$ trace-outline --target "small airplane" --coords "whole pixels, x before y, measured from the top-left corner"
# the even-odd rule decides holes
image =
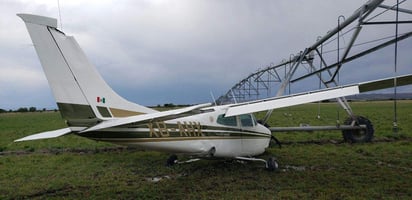
[[[140,149],[187,155],[197,159],[206,158],[226,158],[238,160],[257,161],[264,162],[266,167],[271,170],[278,168],[277,160],[272,157],[267,160],[254,157],[263,153],[273,138],[271,130],[257,121],[253,113],[347,96],[378,89],[393,87],[390,83],[396,77],[398,81],[398,86],[412,84],[412,74],[379,80],[330,88],[326,89],[247,102],[224,105],[214,105],[210,103],[201,104],[183,108],[159,112],[150,108],[127,101],[110,88],[86,57],[76,40],[57,29],[57,19],[29,14],[17,14],[25,23],[61,114],[68,127],[57,130],[39,133],[15,140],[15,142],[52,138],[72,134],[98,141],[108,142],[120,145],[135,147]],[[364,129],[366,125],[355,118],[347,126],[355,130]],[[169,166],[177,162],[177,156],[173,155],[166,161]]]

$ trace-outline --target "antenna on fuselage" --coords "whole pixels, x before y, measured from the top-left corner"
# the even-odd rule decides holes
[[[214,96],[212,91],[210,91],[210,94],[211,96],[215,106],[217,106],[217,104]]]
[[[60,29],[63,30],[62,23],[61,12],[60,8],[60,4],[59,0],[57,0],[58,12],[60,24]]]

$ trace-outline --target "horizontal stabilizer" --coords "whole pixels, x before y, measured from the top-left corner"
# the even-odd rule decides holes
[[[59,129],[57,130],[44,132],[32,135],[19,139],[18,139],[13,142],[17,142],[33,140],[46,139],[59,137],[70,133],[72,132],[70,128],[62,128],[64,129]]]
[[[112,119],[104,121],[100,123],[81,132],[82,133],[87,132],[94,131],[107,128],[119,126],[134,123],[144,123],[149,121],[158,120],[167,120],[179,117],[179,115],[190,112],[194,110],[209,106],[212,105],[209,103],[205,103],[207,104],[201,104],[184,108],[180,109],[172,110],[161,112],[152,113],[133,116],[129,117]]]

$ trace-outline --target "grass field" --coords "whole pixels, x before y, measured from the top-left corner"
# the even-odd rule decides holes
[[[276,156],[281,166],[279,171],[275,172],[266,171],[261,163],[211,160],[203,160],[198,162],[170,167],[165,167],[165,162],[169,155],[155,152],[144,152],[100,142],[96,142],[71,135],[48,140],[13,143],[13,140],[38,132],[66,127],[58,112],[0,114],[0,199],[59,199],[63,198],[76,199],[225,199],[412,199],[412,101],[400,101],[398,105],[398,123],[401,130],[396,134],[392,133],[393,110],[393,102],[363,102],[351,103],[355,113],[369,118],[375,125],[375,141],[367,144],[354,144],[342,143],[341,132],[285,133],[280,133],[276,135],[284,144],[281,149],[274,145],[261,157],[266,158],[272,155]],[[337,104],[321,104],[321,118],[317,120],[318,104],[310,104],[277,110],[268,123],[272,126],[296,126],[300,124],[321,125],[335,125],[338,118],[342,123],[346,116]]]

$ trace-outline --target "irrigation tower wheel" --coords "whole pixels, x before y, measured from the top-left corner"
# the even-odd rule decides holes
[[[350,117],[349,118],[345,120],[344,124],[347,125],[351,125],[354,120],[355,122],[355,126],[358,125],[365,125],[366,129],[346,130],[342,130],[344,140],[348,142],[355,143],[362,143],[371,142],[374,134],[374,130],[372,122],[368,119],[362,116],[356,116],[355,119],[354,119]]]

